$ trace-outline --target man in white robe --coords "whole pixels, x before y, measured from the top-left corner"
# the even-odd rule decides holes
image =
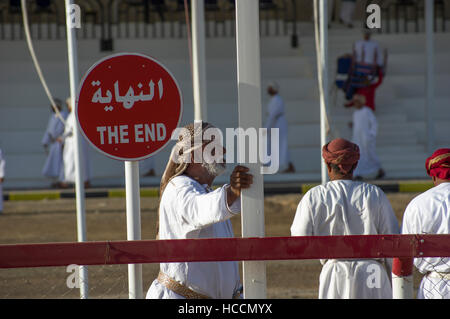
[[[276,145],[271,145],[270,129],[279,129],[279,141],[278,145],[279,149],[279,170],[283,173],[294,173],[295,169],[293,165],[290,161],[288,141],[288,124],[286,119],[283,99],[279,94],[279,85],[275,82],[271,82],[266,89],[271,98],[267,106],[267,117],[265,127],[268,131],[268,147],[271,155],[273,151],[273,148],[278,146]]]
[[[407,207],[403,217],[402,234],[450,234],[450,148],[437,150],[426,162],[426,167],[428,175],[432,177],[435,186],[412,200]],[[421,273],[425,275],[422,280],[418,291],[417,298],[422,299],[450,299],[450,258],[432,257],[414,259],[414,265]]]
[[[376,140],[378,129],[378,123],[373,111],[366,104],[366,100],[364,96],[356,93],[353,98],[353,105],[355,109],[353,116],[353,120],[351,124],[353,132],[352,138],[352,142],[358,145],[360,149],[360,159],[354,173],[355,178],[360,179],[362,178],[367,179],[379,179],[384,177],[385,173],[382,167],[381,162],[376,152]]]
[[[356,0],[342,0],[341,2],[340,15],[340,22],[344,24],[349,28],[353,28],[353,15],[355,10]]]
[[[203,138],[203,133],[212,126],[207,123],[197,123],[186,126],[171,154],[169,161],[161,181],[161,199],[159,209],[158,239],[232,238],[234,236],[230,219],[240,212],[240,189],[248,188],[252,183],[252,176],[247,173],[248,169],[242,166],[237,166],[231,175],[229,183],[213,191],[211,187],[215,177],[225,171],[225,164],[217,161],[208,161],[204,156],[200,163],[192,160],[193,152],[199,149],[203,150],[212,141]],[[158,277],[151,285],[145,298],[149,299],[230,299],[239,297],[241,286],[237,261],[227,262],[197,262],[161,263]],[[182,148],[181,160],[177,160],[177,153]],[[200,136],[199,142],[192,144],[193,140]]]
[[[355,62],[370,65],[382,67],[384,63],[384,57],[382,51],[378,42],[371,39],[371,32],[368,28],[364,32],[364,36],[363,40],[359,40],[354,43],[353,51]]]
[[[61,141],[61,137],[64,133],[65,125],[57,115],[53,108],[51,108],[53,113],[50,118],[45,132],[41,142],[47,154],[47,157],[42,170],[43,175],[53,180],[52,187],[57,187],[63,178],[64,174],[63,157],[62,159],[63,151],[63,146]],[[65,120],[67,117],[67,112],[62,109],[62,104],[59,99],[55,99],[55,103],[60,113],[61,117]]]
[[[6,162],[3,156],[2,150],[0,148],[0,213],[4,212],[3,211],[3,185],[5,174],[5,170]]]
[[[323,236],[356,235],[399,234],[399,226],[389,201],[383,191],[374,185],[352,180],[352,174],[359,157],[359,150],[357,145],[343,139],[336,139],[324,146],[322,152],[323,157],[327,165],[330,182],[313,188],[304,195],[298,206],[291,228],[291,236]],[[319,299],[365,299],[392,298],[392,290],[390,281],[392,261],[384,259],[346,260],[320,260],[323,266],[319,281]],[[374,268],[378,277],[374,284],[370,276],[374,273]]]
[[[70,113],[67,118],[64,133],[61,139],[64,144],[63,154],[64,168],[64,183],[69,184],[74,184],[76,176],[75,167],[75,140],[73,134],[76,123],[76,118],[74,113],[72,109],[70,98],[66,100],[67,107]],[[83,165],[83,179],[85,187],[90,187],[90,178],[91,174],[90,161],[89,149],[86,141],[82,135],[81,140],[82,149],[81,149]]]

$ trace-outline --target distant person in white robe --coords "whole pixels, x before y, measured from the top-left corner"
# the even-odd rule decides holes
[[[399,234],[398,222],[388,199],[381,189],[374,185],[352,180],[352,173],[356,166],[359,156],[359,149],[357,145],[343,139],[336,139],[325,145],[322,150],[322,154],[327,166],[330,182],[313,188],[304,195],[299,204],[291,228],[291,236],[321,236]],[[319,299],[392,299],[391,276],[392,260],[379,259],[355,260],[330,259],[321,261],[323,266],[319,281]],[[370,277],[377,272],[377,278]]]
[[[64,175],[63,158],[63,146],[61,142],[61,136],[63,135],[65,127],[64,123],[57,115],[52,106],[51,109],[53,113],[50,118],[48,123],[47,128],[41,141],[47,155],[47,157],[42,170],[42,174],[46,177],[50,178],[53,182],[51,187],[59,187]],[[55,104],[63,119],[66,120],[67,116],[67,112],[62,109],[62,103],[60,99],[55,99]]]
[[[249,188],[253,182],[253,176],[248,173],[248,168],[241,166],[236,166],[230,177],[230,183],[215,190],[211,188],[215,177],[225,172],[225,164],[223,156],[224,150],[222,145],[213,145],[213,139],[206,138],[205,131],[214,127],[206,122],[198,122],[187,126],[180,132],[178,141],[172,151],[166,168],[161,180],[160,201],[158,216],[157,238],[162,240],[173,239],[226,238],[234,237],[232,226],[230,219],[240,212],[240,199],[241,189]],[[146,295],[146,299],[225,299],[240,298],[241,286],[238,263],[234,261],[218,262],[189,262],[161,263],[159,276],[153,281]],[[208,154],[202,154],[210,145],[214,146],[215,158]],[[200,151],[200,160],[195,161],[196,151]]]
[[[67,107],[70,113],[69,114],[66,121],[66,125],[64,133],[62,137],[62,141],[64,144],[63,156],[64,164],[64,183],[67,185],[74,184],[76,179],[75,160],[75,149],[74,128],[77,124],[76,123],[76,118],[74,113],[72,110],[71,101],[69,97],[66,101]],[[81,141],[81,147],[80,151],[82,155],[83,177],[83,181],[86,188],[91,186],[90,181],[91,174],[90,159],[89,149],[86,141],[83,136],[80,135]]]
[[[376,152],[376,139],[378,131],[378,123],[373,111],[370,107],[366,106],[366,99],[363,95],[355,94],[353,98],[353,106],[355,110],[353,114],[353,120],[350,125],[352,128],[352,142],[357,144],[360,149],[360,159],[354,173],[355,179],[379,179],[384,177],[385,173],[382,167],[381,162]]]
[[[0,150],[0,213],[4,212],[3,211],[3,185],[5,174],[5,170],[6,162],[3,155],[1,148]]]
[[[431,177],[435,186],[412,200],[407,207],[403,217],[402,234],[450,234],[450,148],[436,150],[426,161],[427,174]],[[414,258],[414,265],[424,276],[422,280],[417,294],[417,298],[422,299],[450,299],[450,258],[436,257]]]
[[[154,156],[151,157],[144,160],[140,161],[140,170],[142,171],[142,175],[145,177],[151,177],[156,176],[155,169],[155,161]]]
[[[275,82],[270,82],[267,88],[267,92],[271,98],[267,106],[267,117],[265,127],[268,131],[267,138],[268,136],[268,149],[270,153],[274,152],[275,147],[279,147],[279,170],[283,173],[294,173],[295,171],[294,165],[291,163],[290,159],[288,141],[288,125],[285,114],[284,102],[279,93],[279,85]],[[270,129],[279,129],[279,141],[278,145],[271,145]]]
[[[365,29],[363,36],[364,38],[355,42],[353,49],[354,59],[356,63],[363,63],[368,65],[372,65],[382,67],[384,63],[384,56],[382,52],[381,48],[378,42],[372,39],[372,35],[370,29]]]
[[[341,2],[340,15],[340,22],[349,28],[353,28],[353,17],[355,9],[356,4],[356,0],[342,0]]]
[[[333,22],[334,18],[335,5],[335,1],[333,0],[327,0],[328,4],[328,28],[331,28],[331,23]]]

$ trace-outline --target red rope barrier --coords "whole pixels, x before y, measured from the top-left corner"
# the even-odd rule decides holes
[[[359,259],[404,257],[450,257],[450,235],[357,235],[353,236],[321,236],[214,239],[174,240],[130,241],[65,243],[22,244],[0,245],[0,268],[38,267],[53,266],[66,266],[71,264],[86,265],[136,264],[147,263],[174,262],[236,261],[261,260],[316,259],[341,259],[355,258]]]

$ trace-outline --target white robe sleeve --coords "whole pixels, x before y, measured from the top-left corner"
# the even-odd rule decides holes
[[[54,120],[53,119],[53,115],[49,120],[47,125],[46,130],[41,141],[41,144],[44,145],[48,145],[52,143],[52,137],[50,133],[52,129]]]
[[[63,132],[62,138],[65,139],[69,137],[72,137],[73,133],[73,120],[72,116],[68,116],[67,119],[66,124],[66,128],[64,130],[64,134]]]
[[[181,225],[187,225],[197,229],[201,229],[216,223],[228,220],[236,214],[240,212],[239,200],[236,200],[231,207],[228,207],[227,202],[227,192],[228,184],[212,192],[203,194],[198,192],[192,184],[188,184],[178,189],[177,197],[178,207],[178,211],[184,213],[177,216]]]
[[[63,140],[65,140],[73,136],[73,131],[75,123],[75,119],[73,114],[71,113],[67,116],[66,121],[66,125],[63,132],[61,136]]]
[[[0,149],[0,178],[4,178],[5,174],[5,161],[3,157],[2,151]]]
[[[416,205],[415,206],[414,201],[412,201],[407,206],[403,216],[402,227],[401,232],[402,230],[402,234],[420,234],[422,233],[420,224],[419,212]]]
[[[291,226],[291,236],[310,236],[314,235],[313,226],[312,210],[309,202],[310,200],[311,192],[307,192],[299,203],[296,212],[293,222]]]
[[[272,98],[268,106],[268,116],[265,127],[268,129],[275,127],[275,124],[277,120],[283,113],[283,107],[282,103],[280,99],[276,97]]]
[[[374,138],[377,136],[378,128],[378,124],[377,120],[375,116],[371,110],[367,109],[367,115],[368,125],[367,129],[368,131],[368,135],[373,138]]]

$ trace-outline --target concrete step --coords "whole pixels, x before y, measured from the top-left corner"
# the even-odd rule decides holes
[[[284,57],[261,57],[261,73],[263,79],[294,78],[302,77],[316,79],[316,60],[310,57],[294,56],[288,56]],[[425,72],[425,65],[422,63],[425,58],[424,54],[393,54],[390,58],[388,72],[388,76],[424,76]],[[0,81],[14,82],[16,81],[25,82],[38,80],[37,74],[30,58],[27,62],[22,60],[4,61],[0,62],[0,66],[3,71],[0,75]],[[219,80],[225,78],[235,80],[237,67],[236,60],[223,58],[209,58],[207,61],[206,71],[208,80]],[[48,61],[41,61],[40,66],[47,81],[59,81],[67,76],[68,70],[67,60],[62,59]],[[191,76],[190,64],[187,56],[182,58],[172,59],[165,57],[159,61],[166,66],[179,81],[183,81],[190,80]],[[436,74],[441,75],[450,74],[450,54],[437,54],[435,63],[436,67]],[[91,57],[87,60],[79,59],[79,74],[82,75],[96,62]],[[335,67],[335,63],[331,63],[332,77],[334,79]]]
[[[407,115],[410,121],[424,120],[428,108],[424,97],[415,98],[411,98],[405,97],[406,98],[399,99],[392,101],[389,105],[381,106],[387,110],[392,109],[396,109],[402,112]],[[448,97],[436,96],[434,99],[434,103],[432,107],[433,112],[436,116],[433,116],[442,120],[450,120],[450,113],[448,110],[450,103],[450,98]]]
[[[390,152],[386,153],[384,148],[377,147],[377,152],[379,156],[382,161],[391,162],[397,162],[406,160],[412,163],[417,163],[425,165],[425,160],[430,156],[423,151],[416,152],[408,150],[403,147],[399,147],[396,152]]]
[[[373,39],[379,42],[382,48],[388,48],[390,54],[414,53],[423,53],[425,50],[425,34],[422,32],[419,33],[399,34],[394,33],[390,34],[374,34]],[[336,30],[330,29],[329,36],[329,52],[335,52],[338,54],[342,54],[347,52],[351,52],[351,49],[353,42],[362,38],[360,29],[354,28],[356,29],[342,31],[342,29]],[[314,55],[315,47],[313,33],[308,34],[305,30],[305,36],[300,37],[301,52],[305,55],[309,56]],[[449,33],[435,33],[435,48],[436,52],[446,52],[450,51],[449,41],[450,37]]]
[[[394,126],[399,124],[403,125],[407,124],[407,115],[400,113],[392,113],[390,114],[386,113],[382,113],[377,111],[375,114],[377,121],[380,126],[383,125]],[[330,115],[330,119],[333,123],[342,125],[347,123],[352,120],[353,108],[352,111],[345,114],[334,114],[336,113]]]

